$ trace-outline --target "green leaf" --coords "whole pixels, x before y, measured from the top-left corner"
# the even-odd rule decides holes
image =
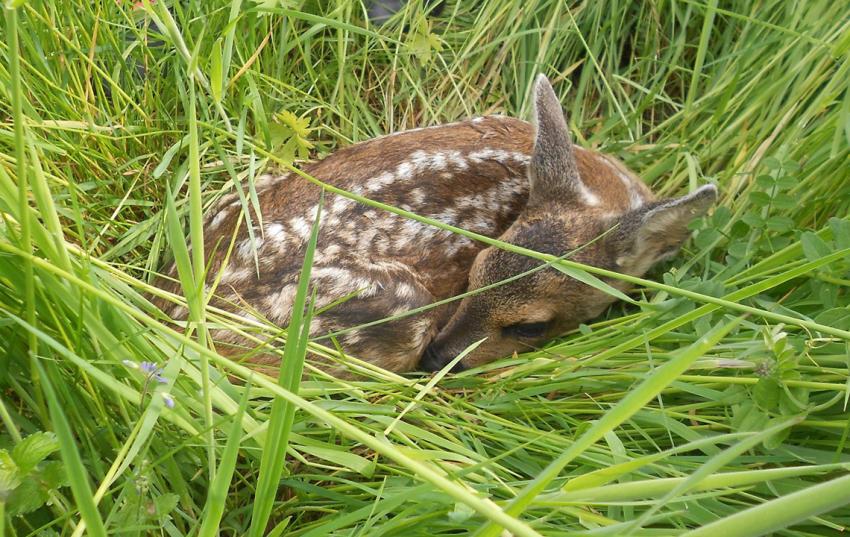
[[[800,239],[804,254],[809,261],[815,261],[830,254],[833,250],[817,234],[810,232],[805,232],[801,235]]]
[[[752,204],[756,206],[761,207],[768,205],[771,201],[771,197],[767,193],[758,191],[754,191],[749,194],[749,199]]]
[[[775,184],[776,180],[772,175],[764,174],[757,177],[755,181],[758,186],[764,190],[768,190],[772,188]]]
[[[778,193],[773,197],[772,202],[773,207],[778,210],[788,210],[795,209],[798,204],[798,200],[787,194],[783,193]]]
[[[12,452],[12,457],[17,465],[22,475],[28,474],[43,460],[51,454],[59,450],[59,445],[54,433],[50,432],[37,432],[23,439],[20,443],[16,445]]]
[[[742,216],[742,221],[749,225],[752,228],[760,228],[764,226],[764,219],[760,216],[754,212],[750,212]]]
[[[772,376],[760,378],[753,389],[753,398],[756,403],[762,410],[771,411],[777,408],[781,390],[780,382]]]
[[[766,225],[768,229],[778,232],[785,232],[789,231],[795,227],[795,224],[792,218],[785,216],[777,215],[771,217],[766,221]]]
[[[832,232],[833,238],[838,249],[843,249],[850,248],[850,221],[838,218],[831,218],[829,221],[829,227]]]
[[[5,450],[0,450],[0,501],[3,501],[14,489],[20,485],[21,481],[21,475],[16,464],[9,453]]]
[[[9,515],[14,516],[25,514],[36,510],[43,506],[49,498],[48,490],[41,486],[35,479],[27,478],[16,488],[12,492],[8,500],[7,510]]]
[[[762,162],[765,167],[771,170],[779,170],[782,166],[780,160],[772,156],[770,156],[765,158]]]
[[[826,325],[846,330],[850,330],[850,307],[837,307],[819,313],[815,318],[817,323]]]
[[[158,495],[154,500],[153,505],[153,512],[150,514],[152,518],[160,522],[163,522],[167,520],[169,515],[176,507],[179,501],[179,497],[177,494],[169,493]]]
[[[53,490],[68,486],[70,482],[67,474],[61,461],[48,461],[40,466],[37,476],[46,488]]]
[[[409,40],[408,45],[411,54],[416,57],[419,61],[426,64],[430,63],[434,58],[434,52],[439,53],[443,47],[443,42],[441,38],[435,34],[431,32],[429,23],[425,14],[420,14],[413,25],[414,29]]]
[[[788,190],[798,185],[800,183],[796,177],[786,175],[776,178],[776,185],[779,189],[784,190]]]

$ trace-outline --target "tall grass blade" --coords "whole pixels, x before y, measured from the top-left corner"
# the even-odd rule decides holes
[[[251,520],[250,537],[258,537],[264,534],[277,494],[277,489],[286,461],[286,455],[295,411],[295,407],[290,402],[277,397],[273,403],[261,463]],[[319,233],[322,201],[317,206],[293,304],[279,378],[280,387],[290,393],[297,394],[301,379],[306,352],[307,337],[315,301],[311,300],[306,316],[304,311],[310,287],[310,280],[314,255]]]
[[[39,372],[46,400],[50,410],[50,415],[59,443],[64,469],[67,473],[75,502],[80,514],[88,529],[89,534],[95,537],[106,537],[107,533],[102,519],[94,501],[89,482],[87,472],[80,455],[75,438],[68,421],[61,403],[44,369],[40,363],[36,362],[35,366]]]

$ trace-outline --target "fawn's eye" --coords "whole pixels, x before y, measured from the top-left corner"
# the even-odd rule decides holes
[[[520,338],[532,339],[542,337],[545,335],[549,327],[550,322],[533,322],[531,323],[519,323],[507,326],[502,329],[504,335]]]

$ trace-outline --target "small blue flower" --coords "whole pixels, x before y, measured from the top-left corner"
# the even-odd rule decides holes
[[[173,397],[167,392],[160,392],[160,394],[165,404],[169,409],[173,409],[175,406],[175,401]]]
[[[168,381],[168,379],[162,375],[163,369],[156,364],[152,362],[144,361],[139,364],[140,370],[147,375],[148,379],[153,379],[162,384],[166,384]]]

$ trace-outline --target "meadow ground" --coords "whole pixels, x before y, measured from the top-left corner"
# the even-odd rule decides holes
[[[6,2],[0,54],[0,535],[246,535],[336,536],[499,535],[503,525],[514,535],[836,535],[850,525],[850,379],[850,221],[850,6],[840,1],[735,0],[447,2],[440,17],[425,16],[419,1],[381,28],[367,24],[360,1],[316,2],[291,0]],[[306,381],[249,377],[249,370],[210,351],[207,330],[223,325],[277,337],[287,371],[297,371],[307,347],[325,353],[292,330],[248,326],[203,306],[203,294],[190,292],[205,268],[185,247],[200,240],[200,220],[217,198],[237,187],[252,204],[252,179],[259,171],[392,131],[495,112],[528,117],[531,82],[539,71],[551,76],[578,143],[618,155],[662,195],[680,194],[712,180],[721,188],[719,208],[699,223],[682,253],[632,294],[637,304],[617,304],[599,320],[537,351],[442,379],[362,369],[366,379],[342,382],[316,372]],[[194,323],[177,329],[145,300],[155,271],[175,255],[181,266]]]

